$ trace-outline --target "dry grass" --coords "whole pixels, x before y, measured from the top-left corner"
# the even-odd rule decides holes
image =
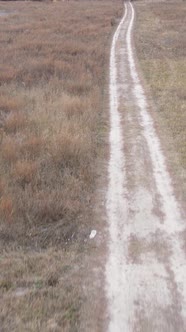
[[[16,133],[21,131],[25,126],[26,124],[26,120],[25,115],[21,112],[14,112],[7,116],[8,117],[4,120],[3,125],[4,129],[6,133],[12,133],[16,134]]]
[[[2,220],[7,220],[5,221],[9,223],[11,220],[12,222],[12,217],[14,208],[12,198],[11,196],[3,195],[5,196],[1,197],[0,204],[0,211]]]
[[[79,331],[79,318],[82,304],[86,307],[87,300],[83,290],[83,276],[85,276],[85,256],[90,254],[89,246],[86,242],[92,226],[91,209],[96,177],[96,159],[100,154],[103,117],[103,91],[108,68],[111,35],[119,17],[123,11],[121,1],[104,1],[34,2],[0,2],[0,9],[10,13],[5,16],[0,16],[0,186],[0,237],[1,243],[0,272],[0,331],[31,331],[35,332],[60,331]]]
[[[36,332],[67,331],[78,331],[79,317],[79,310],[82,300],[78,287],[74,287],[73,282],[80,284],[81,272],[81,265],[77,259],[77,254],[72,249],[70,253],[50,249],[46,252],[40,253],[23,253],[19,251],[15,253],[5,253],[0,262],[1,273],[0,282],[0,287],[1,297],[4,297],[5,304],[1,309],[1,327],[2,331],[32,331]],[[14,263],[14,269],[11,268]],[[67,279],[67,272],[69,277]]]
[[[22,99],[18,96],[13,96],[5,94],[6,95],[1,94],[3,95],[0,95],[0,111],[3,112],[8,112],[19,111],[23,109],[24,104],[23,99]]]
[[[101,108],[104,78],[104,69],[108,63],[109,47],[109,37],[118,16],[121,12],[121,6],[118,2],[115,9],[112,2],[99,1],[90,3],[84,2],[44,3],[2,3],[0,9],[11,14],[1,17],[0,50],[1,54],[0,67],[0,116],[1,138],[0,168],[3,179],[6,183],[6,192],[2,194],[2,199],[7,193],[12,197],[14,204],[14,214],[12,225],[16,241],[16,233],[19,228],[19,236],[22,229],[25,244],[25,237],[37,223],[46,227],[47,223],[56,222],[64,218],[69,220],[70,228],[72,221],[76,229],[76,221],[84,211],[94,186],[94,162],[98,152],[100,136],[99,125],[101,121]],[[55,206],[60,202],[59,209]],[[47,213],[42,212],[47,208]]]
[[[186,200],[186,143],[186,95],[185,91],[186,81],[186,41],[185,37],[186,29],[186,3],[181,1],[171,2],[158,2],[150,1],[148,2],[140,1],[134,3],[137,11],[137,17],[135,33],[135,42],[141,67],[151,91],[157,111],[153,114],[159,134],[168,162],[168,166],[173,178],[178,198],[183,205]]]

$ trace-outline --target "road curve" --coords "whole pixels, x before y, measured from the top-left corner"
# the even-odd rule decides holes
[[[170,177],[166,167],[166,162],[155,130],[147,97],[142,86],[135,62],[134,49],[132,41],[132,33],[135,15],[134,8],[130,2],[126,2],[124,15],[114,35],[111,48],[110,64],[110,157],[108,169],[109,177],[106,208],[110,235],[108,260],[106,266],[106,292],[108,300],[109,332],[176,332],[186,331],[186,257],[181,240],[185,227],[185,222],[175,197]]]

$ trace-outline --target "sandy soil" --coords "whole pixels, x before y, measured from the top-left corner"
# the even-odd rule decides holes
[[[109,322],[108,331],[112,332],[123,331],[138,331],[142,332],[159,331],[169,332],[186,330],[186,285],[185,270],[186,256],[181,241],[181,235],[185,228],[185,219],[184,212],[176,200],[170,176],[167,170],[165,158],[161,148],[161,144],[154,127],[152,115],[153,111],[143,88],[137,68],[132,39],[132,34],[135,15],[132,3],[126,3],[124,16],[121,21],[114,36],[111,49],[110,64],[110,141],[109,180],[106,205],[110,236],[109,245],[109,255],[106,267],[106,290],[108,301]]]

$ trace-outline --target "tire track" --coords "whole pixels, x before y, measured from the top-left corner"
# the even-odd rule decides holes
[[[186,283],[184,275],[185,265],[185,257],[180,242],[180,234],[185,228],[178,204],[175,198],[173,188],[159,140],[157,136],[149,110],[148,102],[137,72],[132,41],[132,32],[135,14],[133,6],[129,1],[125,6],[125,12],[113,38],[110,57],[110,138],[109,183],[107,195],[107,214],[110,234],[109,249],[109,256],[106,268],[106,290],[108,299],[109,321],[109,331],[167,331],[172,332],[177,330],[186,331]]]

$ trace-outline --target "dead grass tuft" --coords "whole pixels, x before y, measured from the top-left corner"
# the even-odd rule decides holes
[[[2,111],[9,112],[13,111],[17,111],[17,112],[23,109],[24,105],[24,102],[22,98],[17,96],[16,97],[12,97],[8,95],[0,95],[0,110]]]
[[[4,180],[0,178],[0,198],[2,196],[5,190],[6,186],[5,181]]]
[[[90,140],[86,135],[81,132],[77,133],[70,132],[70,128],[64,128],[63,132],[62,132],[57,136],[55,137],[53,142],[51,144],[51,152],[53,161],[59,165],[61,167],[71,168],[72,169],[75,165],[76,172],[80,166],[83,167],[82,162],[86,164],[86,159],[89,158],[89,152],[90,144],[91,144]]]
[[[52,271],[50,271],[46,277],[46,285],[50,287],[56,287],[59,282],[59,277],[55,271],[50,272]]]
[[[17,74],[17,70],[10,66],[6,65],[0,65],[0,83],[6,84],[11,82],[12,81],[16,79]]]
[[[90,92],[91,87],[90,82],[85,78],[83,78],[76,82],[68,82],[66,86],[66,92],[72,95],[79,95],[77,96],[85,95]]]
[[[14,112],[9,115],[8,116],[4,122],[4,130],[8,133],[16,133],[16,132],[21,130],[22,129],[26,126],[26,117],[23,113],[19,112]]]
[[[21,186],[25,187],[25,185],[30,183],[34,178],[36,176],[37,168],[38,170],[37,164],[38,163],[24,160],[20,160],[16,162],[13,171],[13,179],[18,182]]]
[[[66,115],[69,119],[72,117],[79,118],[83,116],[83,114],[87,112],[88,113],[90,108],[90,104],[87,99],[88,98],[84,99],[81,97],[77,96],[73,96],[66,95],[63,99],[63,108]]]
[[[10,138],[5,138],[1,146],[1,156],[4,161],[10,163],[12,163],[16,161],[19,155],[19,148],[17,144]]]
[[[11,196],[9,195],[7,196],[2,196],[0,200],[0,211],[2,219],[2,221],[8,222],[12,221],[13,211],[13,201]]]
[[[44,148],[45,144],[43,138],[32,135],[26,139],[25,140],[20,147],[20,151],[26,156],[32,158],[36,158],[41,152]]]

